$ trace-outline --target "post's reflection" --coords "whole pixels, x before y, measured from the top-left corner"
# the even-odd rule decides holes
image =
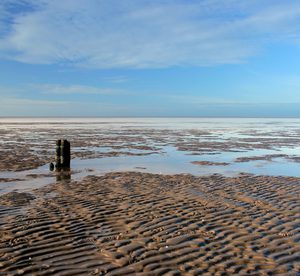
[[[64,181],[70,182],[71,180],[71,172],[70,168],[56,168],[56,180],[57,182]]]

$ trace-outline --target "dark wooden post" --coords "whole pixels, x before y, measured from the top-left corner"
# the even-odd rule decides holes
[[[61,139],[56,141],[56,169],[58,170],[62,169],[66,169],[70,168],[70,164],[71,156],[70,158],[71,153],[70,148],[70,143],[66,140]]]
[[[56,143],[56,159],[55,157],[56,164],[56,168],[60,168],[61,166],[61,140],[57,140]]]
[[[66,140],[61,140],[61,161],[62,167],[66,168],[70,168],[70,156],[71,152],[70,151],[70,143]]]

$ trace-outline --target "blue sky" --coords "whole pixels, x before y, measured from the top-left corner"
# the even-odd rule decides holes
[[[293,0],[230,0],[224,1],[208,0],[66,0],[0,0],[0,116],[280,116],[300,116],[300,2]]]

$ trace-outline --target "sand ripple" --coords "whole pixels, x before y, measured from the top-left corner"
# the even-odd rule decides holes
[[[5,206],[0,211],[1,242],[0,247],[0,269],[3,275],[121,275],[295,275],[300,271],[300,204],[299,200],[300,182],[298,178],[290,178],[244,175],[230,179],[219,175],[207,177],[194,177],[189,175],[166,176],[141,173],[112,173],[101,177],[90,176],[79,182],[59,183],[34,191],[35,199],[30,202],[25,211],[19,206]]]

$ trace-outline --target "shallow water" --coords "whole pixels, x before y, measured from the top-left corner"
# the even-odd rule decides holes
[[[88,138],[92,136],[95,141],[100,137],[110,137],[114,138],[127,137],[125,139],[138,137],[145,142],[130,142],[131,146],[143,144],[160,148],[154,154],[152,150],[143,150],[126,147],[126,142],[121,139],[115,141],[112,147],[108,145],[90,145],[82,147],[73,147],[72,150],[78,152],[91,151],[95,153],[105,153],[115,150],[114,146],[125,146],[116,151],[121,152],[129,152],[134,154],[143,153],[151,153],[150,155],[134,156],[93,157],[82,159],[77,157],[72,159],[72,180],[78,180],[87,175],[98,175],[116,171],[138,171],[154,173],[171,174],[188,173],[196,175],[207,175],[217,173],[232,176],[241,173],[247,173],[267,175],[300,176],[300,163],[284,158],[274,158],[270,160],[257,160],[245,162],[235,162],[236,158],[242,157],[261,156],[272,154],[286,154],[290,156],[300,156],[300,119],[266,119],[256,118],[252,119],[230,118],[33,118],[25,118],[19,119],[1,118],[0,123],[0,129],[7,131],[0,138],[1,145],[10,144],[27,143],[14,140],[18,135],[26,140],[31,141],[31,151],[38,151],[47,147],[48,143],[43,142],[49,131],[53,131],[73,133],[74,137],[79,136]],[[57,174],[50,172],[48,163],[36,169],[19,172],[0,172],[0,178],[17,178],[24,179],[24,181],[5,182],[0,183],[0,194],[16,189],[24,190],[38,187],[55,182]],[[195,149],[178,150],[178,146],[182,143],[188,145],[194,145],[198,143],[209,143],[207,151],[203,150],[195,153]],[[190,163],[195,161],[228,162],[227,166],[197,165]],[[229,149],[214,148],[213,143],[238,143]],[[247,148],[250,143],[252,148]],[[262,148],[254,148],[256,145]],[[33,179],[32,174],[37,175]]]

